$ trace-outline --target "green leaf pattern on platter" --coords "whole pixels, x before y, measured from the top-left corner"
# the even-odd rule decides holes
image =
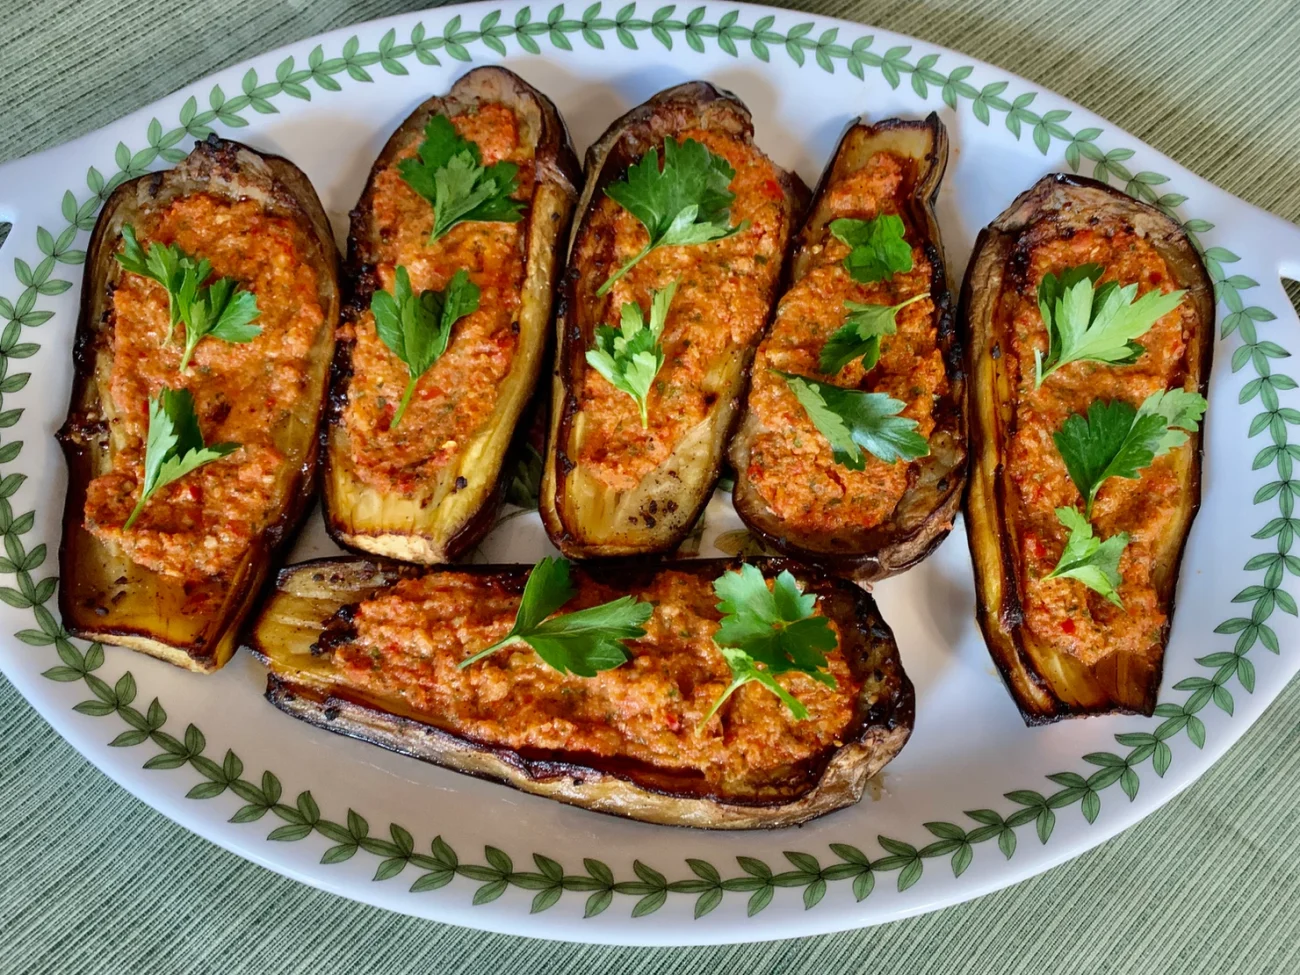
[[[1268,544],[1243,567],[1261,576],[1232,599],[1244,609],[1214,630],[1233,639],[1231,647],[1196,659],[1205,672],[1172,685],[1185,699],[1157,705],[1155,727],[1114,736],[1123,753],[1097,752],[1083,756],[1084,769],[1049,775],[1057,791],[1016,790],[1005,794],[1008,808],[967,810],[964,823],[925,822],[931,840],[921,846],[879,835],[875,857],[856,845],[832,842],[826,864],[811,852],[787,851],[783,865],[739,855],[729,876],[709,862],[690,858],[678,880],[638,860],[622,880],[602,861],[587,857],[578,872],[541,853],[531,854],[532,869],[518,869],[509,853],[488,845],[477,863],[465,862],[440,834],[421,851],[410,831],[394,822],[375,836],[364,816],[349,808],[342,823],[324,818],[309,790],[288,801],[278,777],[269,770],[255,776],[230,749],[218,761],[208,755],[205,735],[191,723],[179,738],[167,730],[169,716],[157,698],[141,709],[134,677],[128,672],[111,685],[97,674],[106,659],[99,643],[80,650],[47,606],[58,580],[39,573],[49,554],[44,543],[28,548],[22,537],[34,529],[35,512],[15,515],[11,500],[26,478],[20,473],[0,474],[0,569],[15,585],[0,587],[0,601],[32,611],[36,627],[17,632],[19,641],[57,656],[43,676],[56,682],[83,682],[90,695],[73,709],[91,717],[117,716],[126,727],[108,743],[114,747],[154,746],[145,769],[192,768],[202,779],[185,794],[206,801],[230,792],[240,801],[229,821],[242,824],[278,819],[267,840],[297,843],[317,833],[329,841],[320,862],[340,864],[362,852],[375,860],[375,883],[408,877],[412,893],[434,891],[459,876],[477,884],[473,904],[491,903],[512,887],[532,892],[531,913],[549,910],[568,893],[585,896],[584,917],[600,916],[619,899],[635,918],[652,914],[673,897],[692,897],[697,920],[715,910],[729,893],[746,897],[749,917],[769,906],[778,887],[800,888],[805,909],[814,909],[836,884],[861,901],[872,894],[879,874],[892,873],[899,892],[921,881],[927,860],[944,859],[958,878],[971,866],[976,846],[993,842],[1006,860],[1015,855],[1022,829],[1048,843],[1059,811],[1073,806],[1091,824],[1102,811],[1102,796],[1136,798],[1143,765],[1162,777],[1175,757],[1169,743],[1180,735],[1202,748],[1207,731],[1198,713],[1211,704],[1232,715],[1235,689],[1253,694],[1256,670],[1249,654],[1258,646],[1278,654],[1278,636],[1268,622],[1276,611],[1297,615],[1296,600],[1280,587],[1287,574],[1300,577],[1300,557],[1292,553],[1300,523],[1294,511],[1300,485],[1292,470],[1300,455],[1289,430],[1300,423],[1300,410],[1282,406],[1278,393],[1297,388],[1297,381],[1273,367],[1291,354],[1258,331],[1276,316],[1242,296],[1259,283],[1227,269],[1239,256],[1200,240],[1214,225],[1176,212],[1187,197],[1164,189],[1168,176],[1127,168],[1133,149],[1100,147],[1101,128],[1069,129],[1067,110],[1034,111],[1035,92],[1009,94],[1006,80],[975,87],[970,66],[941,69],[939,54],[910,59],[909,45],[880,49],[872,35],[843,39],[835,26],[815,34],[811,21],[780,30],[771,13],[745,24],[735,9],[708,23],[705,7],[659,6],[648,14],[634,2],[610,10],[594,2],[577,15],[558,4],[544,14],[524,6],[508,22],[495,10],[470,27],[458,13],[434,31],[419,22],[401,42],[391,28],[369,52],[352,36],[332,58],[317,44],[302,62],[288,55],[266,79],[250,68],[233,96],[215,84],[206,98],[188,97],[173,128],[151,119],[139,150],[118,143],[111,176],[89,168],[84,199],[70,189],[62,197],[63,227],[36,229],[40,262],[12,261],[22,292],[0,303],[0,432],[19,423],[23,408],[4,409],[4,396],[24,389],[31,375],[12,366],[40,349],[23,334],[46,323],[54,313],[38,308],[41,297],[61,294],[73,285],[55,271],[85,262],[77,238],[93,228],[100,205],[118,185],[155,167],[184,159],[181,141],[248,125],[247,113],[276,114],[281,95],[310,101],[314,92],[341,91],[343,82],[372,83],[371,68],[406,76],[414,63],[473,62],[475,44],[492,55],[541,53],[543,44],[564,53],[580,42],[595,50],[681,43],[699,53],[711,44],[733,58],[744,52],[765,63],[782,54],[796,64],[863,80],[874,71],[894,90],[906,83],[923,100],[935,92],[953,112],[966,105],[980,124],[991,125],[996,114],[1017,141],[1026,135],[1045,156],[1056,143],[1075,172],[1091,163],[1091,175],[1161,209],[1180,223],[1203,256],[1223,310],[1220,338],[1240,337],[1231,359],[1232,372],[1253,369],[1238,399],[1261,404],[1248,437],[1264,436],[1253,469],[1269,468],[1277,475],[1256,492],[1254,503],[1276,505],[1277,514],[1252,536]],[[10,464],[21,454],[22,441],[0,439],[0,463]]]

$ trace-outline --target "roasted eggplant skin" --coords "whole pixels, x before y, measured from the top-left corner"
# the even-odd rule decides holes
[[[935,428],[929,439],[930,455],[915,462],[908,489],[888,521],[867,530],[848,523],[828,532],[806,533],[792,528],[768,507],[748,475],[751,439],[760,432],[760,421],[747,409],[729,446],[729,459],[737,477],[732,502],[744,522],[764,543],[793,558],[823,566],[866,585],[909,568],[926,558],[950,532],[964,491],[967,465],[964,356],[934,207],[948,160],[948,137],[936,113],[921,121],[892,119],[870,124],[861,119],[849,126],[820,181],[807,220],[797,240],[791,267],[791,281],[798,281],[809,270],[810,255],[824,244],[831,214],[824,204],[830,186],[863,167],[876,151],[891,151],[914,162],[914,186],[906,207],[909,223],[920,231],[922,247],[932,267],[929,291],[934,307],[933,320],[948,382],[948,392],[934,407]]]
[[[493,524],[504,494],[503,465],[521,416],[530,402],[548,349],[552,296],[582,175],[564,122],[552,101],[512,72],[494,65],[469,71],[445,95],[424,101],[392,134],[372,168],[365,188],[351,218],[344,282],[346,297],[344,322],[359,322],[380,283],[375,269],[379,244],[372,209],[376,174],[391,165],[401,151],[420,140],[431,116],[452,115],[486,104],[501,103],[513,110],[535,146],[535,188],[526,213],[526,269],[519,313],[519,335],[515,355],[487,429],[478,433],[453,463],[471,465],[465,486],[435,499],[436,486],[409,496],[381,492],[356,478],[349,460],[349,434],[343,420],[352,368],[352,341],[339,341],[332,369],[329,412],[322,431],[324,520],[329,534],[338,544],[362,552],[427,564],[453,560],[481,540]]]
[[[213,137],[197,144],[193,152],[173,169],[146,175],[122,184],[108,198],[97,221],[88,250],[73,354],[74,376],[68,417],[58,436],[69,472],[61,541],[59,604],[64,624],[75,636],[139,650],[195,672],[213,672],[225,664],[236,648],[237,631],[253,605],[276,558],[304,516],[315,489],[318,427],[324,411],[328,375],[340,305],[337,250],[326,213],[305,174],[283,157],[262,154],[242,144]],[[233,578],[186,584],[143,568],[111,549],[85,529],[83,514],[89,482],[109,468],[108,432],[94,377],[112,354],[102,334],[110,326],[112,293],[121,271],[115,257],[124,223],[138,223],[140,216],[175,199],[201,192],[232,199],[258,199],[272,212],[299,222],[308,232],[325,324],[309,355],[304,409],[283,446],[290,479],[284,507],[253,543]],[[205,595],[217,610],[199,615],[188,608]]]
[[[787,795],[752,804],[708,795],[687,777],[610,760],[594,762],[589,754],[528,754],[476,742],[407,715],[389,713],[332,683],[315,662],[326,624],[349,607],[404,577],[434,570],[389,562],[355,558],[318,560],[287,567],[279,573],[274,593],[244,637],[246,646],[270,667],[266,696],[278,708],[320,728],[363,740],[421,760],[587,809],[652,823],[713,829],[774,828],[798,824],[860,801],[866,782],[899,752],[911,734],[915,708],[914,690],[902,666],[893,637],[869,593],[842,580],[784,559],[748,559],[770,577],[788,568],[806,589],[821,596],[823,612],[837,621],[851,668],[865,681],[856,705],[853,735],[790,778]],[[661,564],[657,567],[602,567],[630,589],[662,568],[689,572],[709,580],[742,564],[740,560],[714,559]],[[455,571],[494,576],[522,588],[529,566],[457,566]]]
[[[963,287],[959,320],[968,341],[972,463],[964,510],[975,574],[977,617],[992,656],[1026,723],[1033,726],[1075,716],[1115,713],[1152,714],[1156,703],[1183,548],[1200,501],[1201,433],[1191,433],[1176,531],[1169,533],[1157,563],[1157,591],[1166,619],[1159,633],[1160,655],[1153,661],[1115,653],[1090,666],[1073,657],[1038,645],[1025,633],[1020,595],[1023,570],[1015,554],[1014,529],[1007,525],[1008,496],[1003,471],[1003,453],[1014,417],[1010,382],[995,317],[1008,264],[1020,240],[1044,224],[1069,232],[1095,221],[1122,220],[1150,240],[1169,266],[1176,288],[1185,289],[1198,326],[1186,336],[1187,387],[1205,395],[1210,372],[1214,323],[1213,287],[1200,257],[1182,228],[1159,211],[1091,178],[1051,173],[1020,196],[978,236]]]
[[[578,558],[612,558],[667,554],[675,550],[696,524],[720,477],[725,445],[739,418],[739,410],[760,332],[739,357],[738,374],[730,395],[719,398],[708,421],[712,426],[703,450],[679,449],[635,488],[633,505],[623,500],[611,518],[617,522],[599,538],[589,522],[595,520],[573,494],[575,462],[571,440],[581,413],[577,394],[588,366],[585,357],[596,327],[591,310],[603,301],[593,296],[613,268],[582,267],[578,258],[584,240],[592,235],[592,221],[607,186],[623,177],[630,165],[667,137],[692,128],[716,129],[752,143],[753,127],[749,110],[736,96],[701,80],[666,89],[615,121],[587,152],[585,167],[586,182],[570,244],[569,265],[562,280],[556,320],[557,349],[551,407],[551,428],[539,510],[551,541],[567,556]],[[794,173],[784,172],[780,181],[789,209],[791,226],[798,226],[808,200],[808,189]],[[786,266],[795,235],[791,233],[781,263]]]

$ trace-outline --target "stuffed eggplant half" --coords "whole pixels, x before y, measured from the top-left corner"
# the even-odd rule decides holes
[[[978,614],[987,644],[1028,724],[1097,712],[1152,713],[1158,692],[1181,554],[1199,502],[1201,457],[1199,423],[1204,411],[1214,326],[1212,288],[1199,256],[1184,232],[1166,215],[1094,180],[1051,174],[1021,196],[979,236],[965,283],[961,311],[970,346],[973,463],[965,511],[978,588]]]
[[[922,122],[888,120],[873,125],[857,122],[845,133],[814,197],[810,215],[795,245],[790,285],[757,352],[745,412],[728,454],[737,477],[732,500],[744,521],[763,541],[794,557],[824,565],[866,584],[918,563],[947,536],[960,503],[966,468],[963,363],[934,208],[947,157],[947,132],[934,114]]]
[[[783,560],[703,560],[593,572],[548,559],[535,566],[482,566],[428,569],[357,559],[328,559],[287,567],[247,640],[270,668],[267,699],[283,710],[316,725],[440,765],[581,807],[655,823],[722,829],[773,827],[798,823],[859,801],[866,781],[900,750],[911,732],[915,698],[889,630],[868,594],[853,585]],[[719,611],[742,612],[755,601],[779,601],[791,623],[769,644]],[[754,671],[745,642],[768,665]],[[792,653],[775,667],[770,653]]]
[[[251,606],[277,549],[299,520],[313,489],[318,435],[339,312],[338,257],[327,218],[305,175],[287,160],[213,137],[202,143],[176,168],[123,183],[106,201],[90,242],[75,346],[72,400],[67,420],[59,435],[70,474],[60,553],[60,605],[64,624],[78,636],[141,650],[192,670],[213,671],[223,665],[235,649],[235,632]]]
[[[425,564],[453,559],[489,530],[503,493],[502,466],[517,424],[535,388],[547,345],[553,287],[581,176],[565,127],[552,101],[509,71],[491,66],[469,72],[444,96],[424,102],[393,134],[376,162],[352,218],[345,278],[348,296],[333,372],[328,423],[325,429],[324,515],[329,532],[342,546]]]
[[[623,556],[670,552],[690,532],[714,488],[755,349],[769,318],[794,231],[808,196],[799,178],[778,168],[754,145],[750,112],[737,98],[706,83],[694,81],[661,93],[615,122],[587,154],[585,188],[562,285],[550,436],[540,508],[550,538],[565,554],[580,557]]]

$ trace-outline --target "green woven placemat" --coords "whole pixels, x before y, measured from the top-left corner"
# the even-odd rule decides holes
[[[1300,683],[1294,683],[1249,734],[1210,773],[1167,807],[1098,849],[1017,887],[941,912],[864,931],[780,943],[710,949],[611,949],[545,943],[476,933],[393,915],[307,889],[219,850],[138,803],[80,758],[0,678],[0,973],[343,972],[359,975],[405,971],[526,975],[561,972],[774,973],[883,972],[978,975],[1131,973],[1300,973]],[[1081,102],[1228,190],[1294,221],[1300,217],[1300,13],[1291,0],[816,0],[796,6],[916,35],[997,64]],[[6,0],[0,18],[0,161],[58,144],[243,57],[343,24],[421,6],[417,3],[328,0],[84,0],[72,5]]]

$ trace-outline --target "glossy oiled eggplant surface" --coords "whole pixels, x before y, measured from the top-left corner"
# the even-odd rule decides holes
[[[390,656],[360,639],[357,629],[372,611],[391,621],[391,605],[369,610],[399,587],[416,581],[423,592],[455,593],[446,616],[434,613],[421,601],[418,643],[448,647],[455,660],[474,649],[457,643],[480,624],[474,609],[517,598],[530,569],[524,566],[473,566],[425,569],[358,559],[325,559],[286,568],[246,641],[270,668],[267,696],[276,706],[315,725],[450,768],[581,807],[657,823],[729,830],[793,825],[858,801],[868,778],[897,754],[911,732],[915,699],[892,636],[869,595],[856,586],[784,560],[752,560],[769,579],[789,568],[805,590],[818,596],[818,611],[832,620],[839,634],[839,688],[809,705],[815,722],[820,709],[833,709],[846,722],[820,746],[804,745],[798,761],[742,760],[756,735],[773,734],[770,720],[779,720],[792,747],[814,731],[797,728],[776,698],[754,686],[747,702],[730,700],[699,739],[694,728],[671,717],[691,688],[663,691],[658,671],[696,672],[689,650],[668,650],[689,606],[713,606],[712,582],[722,571],[739,569],[739,561],[700,560],[636,569],[620,567],[574,573],[578,600],[604,592],[639,593],[668,581],[678,595],[655,606],[672,623],[665,643],[655,642],[655,619],[647,623],[653,646],[633,651],[633,662],[594,678],[550,676],[553,712],[530,741],[576,722],[562,747],[503,747],[500,735],[541,690],[528,647],[501,651],[489,673],[448,672],[447,680],[466,681],[466,690],[443,710],[420,705],[440,690],[424,681],[399,647]],[[586,727],[580,717],[584,695],[604,693],[594,682],[610,677],[627,693],[651,693],[672,729],[657,728],[656,738],[720,758],[739,770],[720,789],[704,766],[680,764],[670,746],[653,762],[644,756],[645,741],[628,739],[617,749],[591,744],[614,733],[608,720]],[[396,683],[369,671],[370,653],[384,674],[400,656]],[[687,653],[687,659],[670,661],[658,653]],[[469,713],[480,737],[465,733]],[[804,680],[805,693],[820,686]]]
[[[1077,246],[1086,257],[1089,241],[1127,240],[1122,253],[1148,247],[1164,262],[1158,283],[1184,290],[1182,325],[1160,347],[1160,355],[1172,358],[1169,381],[1173,386],[1205,394],[1209,376],[1214,324],[1212,287],[1198,253],[1182,229],[1165,214],[1092,179],[1050,174],[1023,194],[979,236],[963,288],[961,321],[969,342],[972,466],[964,514],[977,581],[977,613],[988,647],[1027,723],[1034,724],[1071,716],[1116,712],[1151,713],[1156,703],[1182,551],[1200,499],[1201,433],[1160,460],[1173,497],[1142,497],[1142,484],[1134,487],[1140,508],[1167,504],[1167,520],[1157,538],[1143,540],[1144,564],[1127,569],[1149,579],[1152,600],[1114,609],[1074,580],[1050,580],[1068,586],[1073,606],[1031,605],[1025,595],[1032,582],[1024,552],[1037,544],[1024,520],[1026,491],[1041,492],[1043,479],[1064,462],[1050,451],[1029,480],[1013,478],[1012,444],[1018,430],[1018,403],[1034,389],[1032,351],[1024,351],[1025,328],[1043,329],[1037,310],[1013,316],[1001,308],[1016,292],[1027,296],[1044,270],[1060,273],[1062,267],[1040,268],[1047,245]],[[1047,378],[1046,383],[1062,382],[1079,406],[1126,381],[1131,395],[1145,382],[1167,382],[1163,371],[1153,380],[1142,380],[1141,370],[1154,368],[1139,360],[1133,366],[1076,363]],[[1120,646],[1118,629],[1108,636],[1106,625],[1146,635]],[[1092,639],[1083,652],[1070,649],[1087,629]],[[1022,356],[1028,356],[1030,375],[1018,377]],[[1139,371],[1138,381],[1124,379],[1125,368]],[[1030,617],[1050,623],[1031,630]],[[1020,337],[1011,329],[1019,321]]]
[[[286,159],[212,136],[173,169],[140,177],[121,185],[104,204],[89,245],[74,355],[74,381],[68,418],[59,435],[69,473],[60,556],[60,607],[65,627],[78,636],[137,649],[195,671],[212,671],[223,665],[235,649],[235,633],[252,604],[280,546],[299,521],[314,490],[318,434],[339,312],[338,257],[327,217],[306,176]],[[114,367],[114,293],[124,273],[116,260],[124,225],[139,227],[172,203],[200,195],[227,202],[256,201],[264,213],[298,226],[307,242],[307,260],[314,271],[323,323],[306,351],[300,405],[276,424],[270,435],[281,458],[265,491],[280,501],[264,529],[254,535],[231,573],[216,578],[184,579],[148,569],[86,529],[84,514],[88,487],[95,478],[111,471],[115,446],[111,428],[114,408],[107,398],[107,379]]]
[[[325,430],[324,515],[329,534],[342,546],[423,564],[451,560],[476,543],[490,528],[503,496],[502,470],[504,458],[542,370],[549,336],[552,295],[581,175],[564,124],[551,100],[511,72],[496,66],[467,72],[446,95],[426,101],[393,133],[375,163],[352,218],[345,278],[344,328],[334,362],[328,423]],[[522,168],[532,187],[520,224],[466,223],[452,228],[437,244],[422,248],[434,258],[416,255],[417,274],[450,279],[462,259],[472,263],[475,253],[497,253],[485,246],[476,251],[475,235],[517,234],[523,267],[517,292],[506,295],[492,281],[493,267],[473,268],[470,279],[484,281],[481,314],[488,314],[488,304],[515,304],[513,320],[502,324],[513,332],[513,351],[502,376],[489,376],[474,366],[475,352],[463,366],[454,364],[458,334],[454,326],[448,357],[422,379],[420,389],[434,390],[452,410],[490,394],[493,399],[483,418],[456,440],[430,436],[437,423],[419,431],[419,402],[401,423],[417,428],[410,443],[345,417],[359,381],[356,331],[375,328],[369,312],[373,293],[382,287],[380,265],[392,274],[398,240],[416,230],[423,234],[432,223],[432,208],[420,199],[409,213],[376,212],[395,194],[378,184],[396,181],[396,162],[413,154],[433,116],[466,118],[472,133],[475,115],[504,107],[513,116]],[[412,458],[409,471],[366,478],[357,465],[387,465],[397,449]],[[421,226],[394,227],[395,218]],[[481,344],[489,349],[496,336],[486,336]],[[435,465],[427,458],[445,454]]]
[[[922,121],[855,122],[845,133],[817,189],[807,221],[796,242],[790,285],[759,351],[755,369],[779,369],[867,392],[898,394],[909,407],[903,415],[924,417],[930,454],[914,461],[886,464],[867,456],[865,470],[857,473],[832,461],[830,446],[814,431],[796,435],[806,417],[781,379],[755,374],[739,429],[729,445],[729,458],[736,475],[733,503],[744,521],[765,543],[793,557],[816,563],[867,584],[918,563],[950,532],[966,480],[965,366],[934,207],[948,158],[947,133],[935,114]],[[917,258],[912,269],[877,283],[855,284],[838,257],[846,248],[831,236],[830,224],[838,218],[867,219],[883,214],[898,215]],[[835,375],[820,374],[816,358],[828,337],[845,321],[845,300],[892,305],[916,297],[921,303],[899,311],[899,334],[881,339],[881,360],[867,371],[854,361]],[[912,396],[918,376],[927,382],[923,392]],[[817,441],[822,451],[811,455],[808,440]]]

